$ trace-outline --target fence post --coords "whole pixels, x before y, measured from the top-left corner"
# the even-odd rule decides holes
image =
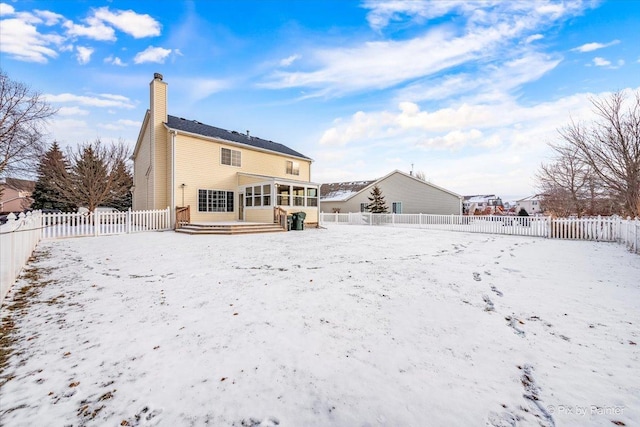
[[[94,236],[99,236],[99,231],[100,223],[99,212],[97,208],[96,207],[93,213],[94,227]]]

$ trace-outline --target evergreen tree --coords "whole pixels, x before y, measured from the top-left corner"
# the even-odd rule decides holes
[[[372,213],[388,213],[388,208],[385,201],[384,197],[379,187],[377,185],[372,188],[370,197],[368,198],[371,203],[368,206],[369,211]]]
[[[126,162],[129,156],[128,148],[122,142],[108,146],[103,145],[99,139],[92,143],[86,143],[78,146],[76,150],[69,150],[68,155],[71,165],[68,171],[56,170],[55,189],[61,193],[64,200],[77,206],[83,206],[92,212],[99,206],[107,206],[125,209],[131,205],[131,197],[128,193],[132,185],[132,177]]]
[[[56,209],[67,212],[76,210],[76,206],[65,201],[60,191],[56,189],[56,181],[58,176],[65,176],[68,172],[68,163],[57,142],[54,142],[49,150],[46,151],[39,161],[37,172],[38,176],[32,196],[34,202],[32,206],[35,209]]]
[[[521,208],[519,212],[518,211],[518,216],[529,216],[529,215],[525,208]]]
[[[109,205],[121,211],[124,211],[132,207],[132,199],[131,188],[133,185],[133,178],[129,169],[123,159],[118,159],[116,162],[112,172],[114,178],[114,182],[112,194],[112,201]]]

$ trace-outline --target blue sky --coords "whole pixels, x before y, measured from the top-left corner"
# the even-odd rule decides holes
[[[640,1],[337,1],[239,1],[58,1],[0,0],[0,66],[12,79],[21,81],[43,94],[60,111],[49,125],[50,137],[67,146],[100,138],[104,141],[124,140],[133,148],[149,100],[148,85],[156,71],[162,73],[169,86],[169,114],[281,142],[313,158],[312,181],[321,182],[375,179],[397,169],[423,171],[430,182],[464,195],[494,193],[509,200],[535,193],[534,175],[540,163],[549,159],[548,142],[557,141],[557,129],[573,120],[590,120],[589,97],[605,95],[616,90],[640,90]]]

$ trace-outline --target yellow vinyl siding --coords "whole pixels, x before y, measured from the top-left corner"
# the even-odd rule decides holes
[[[191,222],[206,221],[227,221],[238,220],[238,186],[262,181],[253,177],[237,176],[239,172],[289,179],[293,178],[286,174],[286,161],[293,159],[287,156],[264,152],[215,141],[202,139],[186,135],[178,134],[175,145],[176,170],[175,193],[176,204],[182,205],[182,193],[181,184],[185,184],[184,191],[184,203],[191,206]],[[224,190],[234,192],[234,212],[198,212],[198,189]],[[262,222],[264,220],[251,218],[264,218],[265,222],[273,222],[273,206],[263,209],[245,209],[245,220],[250,221]],[[221,147],[241,151],[241,167],[225,165],[221,163]],[[300,175],[296,179],[308,181],[310,176],[310,161],[297,160],[300,164]]]
[[[270,223],[273,222],[274,214],[274,207],[266,207],[262,209],[245,209],[245,221],[250,222]]]
[[[239,177],[238,175],[238,185],[240,186],[244,186],[263,182],[266,179],[263,177],[253,177],[244,175],[240,175]]]
[[[146,174],[150,167],[150,138],[149,125],[143,131],[139,146],[134,161],[134,187],[133,210],[143,210],[150,209],[151,199],[153,188],[152,173]]]

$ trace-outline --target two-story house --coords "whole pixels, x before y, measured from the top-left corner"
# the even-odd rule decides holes
[[[0,213],[21,212],[30,208],[33,201],[31,196],[35,187],[35,182],[28,180],[6,177],[8,178],[0,178]]]
[[[310,181],[312,159],[282,144],[256,137],[251,135],[223,129],[168,114],[167,101],[167,84],[160,73],[155,73],[150,85],[150,107],[145,116],[132,157],[134,164],[133,210],[164,209],[170,205],[174,221],[176,207],[190,206],[190,222],[206,222],[241,221],[273,224],[275,208],[280,208],[289,213],[306,212],[306,225],[317,225],[319,214],[319,186]]]

